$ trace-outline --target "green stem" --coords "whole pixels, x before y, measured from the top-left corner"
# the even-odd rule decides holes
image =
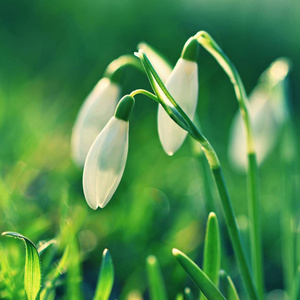
[[[132,91],[130,94],[131,97],[134,97],[139,94],[142,94],[153,100],[158,103],[159,103],[159,101],[157,97],[153,94],[150,92],[146,90],[140,89],[139,89]]]
[[[216,169],[211,169],[219,192],[225,217],[226,224],[228,229],[232,244],[237,260],[246,289],[251,300],[259,299],[256,290],[254,286],[246,259],[244,253],[237,225],[236,220],[227,189],[223,176],[221,168],[220,167]]]
[[[205,137],[201,133],[195,125],[175,101],[168,91],[148,59],[145,53],[141,49],[138,54],[137,54],[141,61],[153,89],[156,93],[161,105],[163,106],[165,110],[169,115],[171,114],[170,109],[166,103],[164,97],[162,97],[160,91],[162,91],[167,98],[176,109],[176,110],[184,121],[187,127],[183,127],[180,122],[176,123],[188,132],[195,140],[199,142],[204,152],[214,176],[221,200],[222,205],[229,234],[245,286],[251,300],[259,299],[254,285],[251,276],[246,260],[246,257],[242,245],[238,230],[234,213],[226,186],[222,174],[219,160],[213,148]]]
[[[295,220],[295,209],[294,200],[297,196],[296,192],[295,179],[297,172],[297,157],[296,159],[297,148],[295,143],[296,139],[292,122],[289,116],[284,127],[283,136],[283,140],[281,152],[283,167],[283,192],[282,199],[285,199],[282,203],[281,217],[282,235],[282,252],[283,270],[284,286],[289,295],[290,295],[294,278],[296,262],[295,245],[296,237],[293,228]]]
[[[242,115],[246,130],[247,143],[248,161],[248,176],[249,210],[250,230],[251,260],[254,273],[254,278],[260,298],[264,299],[264,283],[263,276],[262,253],[261,231],[260,220],[260,205],[258,187],[258,175],[254,141],[250,117],[247,106],[248,104],[247,96],[241,79],[234,65],[227,56],[209,34],[203,31],[199,31],[195,36],[200,44],[213,56],[223,69],[228,76],[233,85],[241,114]]]
[[[256,157],[256,153],[248,153],[248,190],[249,196],[248,207],[249,219],[250,223],[249,228],[251,253],[253,272],[256,283],[260,297],[263,299],[264,292],[263,287],[263,272],[262,265],[263,267],[262,256],[262,249],[261,226],[260,212],[259,193],[259,184]]]
[[[122,75],[120,71],[122,71],[123,68],[127,66],[131,66],[142,72],[144,71],[139,61],[132,55],[123,55],[118,58],[112,61],[107,67],[105,71],[104,76],[112,79],[118,81],[120,76]]]

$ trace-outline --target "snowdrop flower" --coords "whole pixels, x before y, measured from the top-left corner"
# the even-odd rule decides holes
[[[198,43],[193,37],[186,42],[181,57],[176,64],[171,74],[166,82],[166,87],[174,99],[181,107],[185,112],[189,118],[193,119],[197,105],[198,93],[198,70],[196,60],[198,52]],[[160,140],[164,150],[169,155],[173,155],[182,144],[187,134],[187,132],[178,126],[168,115],[164,110],[161,105],[159,105],[158,112],[158,131]],[[168,102],[167,98],[165,102]]]
[[[287,114],[285,87],[285,79],[289,70],[289,65],[287,61],[283,59],[277,59],[262,75],[260,81],[250,95],[249,100],[249,112],[253,128],[258,164],[261,164],[274,147],[278,139],[282,125],[285,121]],[[238,169],[245,170],[248,162],[247,158],[246,141],[246,134],[241,115],[238,112],[233,121],[230,135],[229,150],[229,157],[234,166]]]
[[[138,44],[138,48],[140,51],[140,49],[144,51],[151,62],[151,63],[164,83],[166,82],[170,75],[172,71],[172,68],[170,64],[153,48],[147,44],[143,42],[142,42]]]
[[[104,127],[110,118],[112,117],[116,107],[118,99],[120,98],[121,88],[119,84],[108,78],[104,77],[97,84],[88,96],[81,107],[78,114],[73,128],[71,140],[72,156],[77,165],[82,167],[83,166],[88,152],[92,144],[99,133]]]
[[[83,188],[85,197],[88,204],[92,209],[103,208],[110,200],[118,186],[124,171],[128,152],[128,144],[129,118],[134,105],[134,99],[130,96],[124,96],[120,101],[117,107],[114,115],[96,138],[89,151],[84,165],[83,178]]]

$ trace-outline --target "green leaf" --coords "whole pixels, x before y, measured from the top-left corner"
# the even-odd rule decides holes
[[[226,299],[229,300],[239,300],[239,297],[237,293],[236,289],[232,280],[228,274],[223,270],[221,270],[220,273],[220,275],[222,279],[225,291]]]
[[[40,293],[40,298],[41,300],[46,299],[48,300],[51,294],[55,294],[54,290],[53,290],[60,275],[64,273],[66,271],[67,267],[68,258],[70,253],[69,249],[71,248],[67,247],[66,247],[62,256],[58,263],[55,266],[47,275],[44,286]]]
[[[104,249],[103,253],[100,271],[96,291],[94,298],[94,300],[108,300],[111,292],[114,280],[114,269],[112,259],[108,250],[109,249]]]
[[[183,253],[177,249],[173,249],[172,251],[174,256],[181,265],[186,272],[191,278],[208,300],[224,300],[225,298],[214,284],[202,270],[188,257]]]
[[[69,247],[69,255],[67,259],[66,290],[67,290],[66,297],[66,299],[79,300],[83,299],[81,288],[82,275],[81,274],[81,257],[78,242],[75,238],[70,244]]]
[[[163,279],[158,262],[155,256],[152,255],[147,258],[146,264],[150,293],[150,299],[153,300],[167,300],[167,295],[166,290]]]
[[[38,254],[40,255],[50,246],[56,243],[56,240],[52,239],[52,240],[47,241],[49,242],[43,242],[38,245]]]
[[[26,250],[25,267],[24,284],[25,290],[28,300],[35,300],[39,292],[41,285],[41,273],[39,256],[38,251],[36,247],[33,242],[26,237],[18,233],[14,232],[3,232],[2,235],[5,236],[13,237],[24,240]]]
[[[203,267],[203,271],[218,288],[221,256],[220,243],[220,237],[218,223],[217,218],[215,213],[211,212],[208,217],[206,231],[204,248]],[[201,295],[200,299],[205,299],[205,295]]]

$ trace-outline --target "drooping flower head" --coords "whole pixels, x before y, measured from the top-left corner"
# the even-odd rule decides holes
[[[71,143],[72,153],[72,157],[78,166],[83,166],[88,152],[92,144],[99,133],[104,127],[108,121],[113,115],[118,101],[120,97],[121,89],[120,84],[112,79],[104,77],[97,84],[85,100],[79,111],[72,131]]]
[[[130,96],[124,96],[120,101],[117,107],[114,115],[96,138],[89,151],[84,165],[83,178],[83,189],[86,200],[89,206],[94,209],[105,207],[110,200],[118,186],[122,177],[126,163],[128,151],[128,146],[129,118],[134,105],[134,99]]]
[[[278,139],[282,125],[285,121],[288,113],[287,106],[287,98],[285,89],[286,83],[286,77],[289,71],[289,62],[285,59],[277,59],[261,76],[259,82],[252,92],[249,97],[249,111],[253,128],[258,164],[261,164],[274,147]],[[241,115],[237,113],[233,121],[231,129],[229,145],[229,157],[234,166],[238,169],[245,170],[247,165],[246,134]]]
[[[176,64],[171,74],[166,82],[166,87],[175,100],[185,112],[190,119],[193,119],[196,109],[198,97],[198,69],[196,61],[198,52],[198,43],[196,39],[190,38],[186,43],[182,52],[181,57]],[[182,144],[187,134],[187,132],[181,128],[175,123],[170,118],[163,108],[160,105],[158,109],[158,131],[160,140],[164,150],[169,155],[173,155],[179,148]]]

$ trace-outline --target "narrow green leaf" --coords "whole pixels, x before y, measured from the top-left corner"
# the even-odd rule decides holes
[[[223,270],[221,270],[220,273],[220,275],[222,279],[225,291],[225,295],[227,300],[239,300],[239,297],[234,284],[232,280],[228,274]]]
[[[33,242],[26,237],[18,233],[14,232],[3,232],[2,235],[16,238],[24,240],[26,250],[25,267],[24,284],[25,290],[28,300],[35,300],[39,292],[41,284],[41,273],[39,255],[36,247]]]
[[[83,299],[83,297],[81,287],[82,276],[81,273],[81,258],[80,251],[78,243],[76,239],[74,239],[69,246],[69,256],[67,259],[66,290],[66,299],[79,300]]]
[[[49,242],[44,242],[38,245],[38,252],[40,256],[49,246],[50,246],[56,243],[57,242],[53,239],[51,240],[47,241]]]
[[[103,252],[102,260],[101,265],[96,291],[94,298],[94,300],[108,300],[111,292],[114,280],[114,269],[112,259],[108,250],[109,249],[105,249]]]
[[[208,300],[224,300],[225,298],[214,284],[202,270],[188,257],[183,253],[176,249],[172,249],[173,254],[178,261],[186,272],[191,278]]]
[[[219,276],[221,257],[220,239],[219,228],[217,218],[215,213],[211,212],[208,217],[206,231],[204,248],[203,267],[203,271],[218,288]],[[200,299],[205,299],[205,297],[202,293]]]
[[[67,264],[70,251],[69,252],[70,247],[66,247],[66,248],[61,258],[56,266],[48,273],[45,281],[44,288],[41,290],[40,297],[41,300],[47,299],[48,300],[48,298],[51,294],[55,293],[53,290],[60,275],[64,273],[65,272],[67,268]]]
[[[166,290],[161,272],[158,261],[157,260],[155,256],[152,255],[147,258],[146,265],[149,285],[150,295],[150,299],[153,300],[167,300],[167,295]]]
[[[193,300],[195,299],[193,294],[192,293],[190,288],[186,287],[184,290],[184,300]]]

